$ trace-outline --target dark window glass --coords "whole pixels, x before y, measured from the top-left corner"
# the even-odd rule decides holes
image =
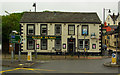
[[[89,40],[87,38],[85,41],[85,47],[88,51],[89,47]]]
[[[41,39],[41,50],[47,50],[47,39]]]
[[[83,49],[83,40],[81,38],[79,41],[79,49]]]
[[[88,35],[89,31],[88,33],[88,25],[83,25],[82,28],[82,35],[85,35],[83,34]]]
[[[60,36],[61,32],[61,25],[56,24],[55,27],[55,32],[56,36],[58,33]]]
[[[96,44],[92,44],[92,49],[96,49]]]
[[[34,35],[35,31],[34,29],[34,25],[30,24],[28,24],[27,30],[27,34],[30,35]]]
[[[55,48],[56,50],[60,50],[61,48],[61,40],[60,39],[56,39],[55,42]]]
[[[45,24],[41,24],[41,35],[47,35],[47,25]]]
[[[35,44],[34,40],[28,40],[27,43],[28,48],[27,46],[28,50],[33,50],[35,48],[34,45]]]
[[[79,44],[79,49],[84,49],[84,39],[79,39],[78,46]],[[89,40],[87,38],[85,41],[85,47],[88,51],[89,47]]]

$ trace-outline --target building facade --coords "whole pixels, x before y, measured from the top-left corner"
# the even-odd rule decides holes
[[[120,0],[118,3],[118,11],[120,15]]]
[[[113,15],[110,15],[110,13],[107,17],[105,23],[106,21],[106,26],[114,25],[118,25],[119,21],[120,21],[120,17],[119,12],[116,16],[113,12]]]
[[[21,48],[22,52],[27,52],[29,51],[34,52],[34,50],[37,50],[37,52],[44,53],[48,53],[53,52],[51,53],[62,52],[72,53],[79,52],[84,52],[84,48],[86,48],[86,52],[91,53],[100,53],[101,51],[101,22],[97,14],[98,13],[89,13],[71,12],[25,12],[20,22],[21,34],[22,39]],[[83,34],[86,33],[86,35]]]

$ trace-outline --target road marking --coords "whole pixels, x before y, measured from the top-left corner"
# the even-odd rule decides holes
[[[57,71],[55,70],[51,70],[43,69],[39,69],[27,68],[16,68],[14,69],[7,70],[1,71],[0,72],[1,73],[8,72],[18,70],[26,70],[37,71],[37,70],[40,71]]]

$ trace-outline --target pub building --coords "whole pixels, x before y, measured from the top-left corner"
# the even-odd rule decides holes
[[[102,45],[101,38],[101,22],[96,12],[58,12],[25,12],[21,19],[20,24],[20,32],[22,39],[21,47],[21,51],[26,53],[27,52],[34,52],[35,50],[39,53],[65,53],[63,52],[70,53],[74,53],[78,52],[83,53],[84,51],[84,47],[86,48],[85,52],[90,53],[100,53],[101,51],[101,43]]]

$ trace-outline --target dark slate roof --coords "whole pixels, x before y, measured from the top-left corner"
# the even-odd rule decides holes
[[[109,27],[113,29],[117,29],[118,25],[110,25]]]
[[[116,21],[119,15],[110,15],[110,16],[114,22],[115,21]]]
[[[108,35],[111,35],[117,33],[114,31],[110,31],[105,33]]]
[[[101,21],[98,16],[97,13],[87,13],[73,12],[25,12],[20,22],[21,23],[37,23],[35,22],[40,23],[96,23],[101,24]]]

